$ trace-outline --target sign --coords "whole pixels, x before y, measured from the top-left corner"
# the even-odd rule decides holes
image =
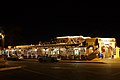
[[[115,39],[107,38],[101,38],[99,39],[98,40],[98,41],[103,42],[115,42]]]

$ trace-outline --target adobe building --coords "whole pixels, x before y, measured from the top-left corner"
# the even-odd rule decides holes
[[[114,57],[115,58],[119,58],[119,49],[116,45],[116,39],[114,38],[101,38],[95,37],[97,38],[92,38],[86,39],[86,42],[87,46],[91,46],[90,47],[88,50],[89,55],[91,52],[92,52],[96,49],[98,49],[100,53],[102,53],[104,58],[109,58]]]
[[[114,38],[97,38],[99,37],[94,38],[81,36],[63,36],[61,37],[56,37],[55,42],[57,43],[46,44],[42,45],[44,44],[32,45],[19,45],[14,47],[14,49],[23,49],[22,52],[24,49],[24,55],[42,55],[42,56],[46,54],[51,55],[59,56],[59,54],[62,58],[63,59],[79,59],[84,58],[80,56],[84,56],[85,59],[85,56],[90,56],[88,55],[92,56],[92,59],[97,57],[98,53],[98,52],[102,54],[103,54],[103,58],[119,58],[119,49],[116,45],[116,39]],[[94,55],[91,55],[92,54]]]

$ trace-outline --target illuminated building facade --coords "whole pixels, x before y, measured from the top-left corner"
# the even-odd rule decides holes
[[[87,52],[90,53],[93,52],[96,48],[100,51],[99,52],[103,54],[103,58],[113,58],[111,57],[118,58],[119,57],[118,53],[120,52],[116,51],[116,39],[114,38],[89,38],[91,39],[86,39],[86,42],[87,46],[91,46],[93,49],[92,48],[91,52],[89,52],[90,50],[90,48],[88,49],[89,51]]]
[[[29,57],[30,55],[34,56],[38,55],[36,56],[42,56],[46,54],[51,55],[57,56],[61,56],[61,59],[85,59],[85,55],[86,56],[88,56],[92,54],[93,52],[95,56],[96,54],[96,57],[93,58],[96,58],[97,57],[98,53],[96,51],[97,49],[99,53],[103,54],[103,58],[110,58],[114,57],[115,58],[119,58],[119,49],[116,49],[116,42],[115,38],[93,38],[89,37],[77,36],[64,36],[62,37],[56,37],[56,41],[55,42],[57,43],[53,44],[46,44],[42,45],[44,44],[34,45],[23,45],[15,46],[14,50],[15,49],[21,49],[25,52],[23,52],[25,56]],[[84,57],[82,57],[80,56],[84,56]]]

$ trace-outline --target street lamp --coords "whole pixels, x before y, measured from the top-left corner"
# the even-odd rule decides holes
[[[2,49],[4,49],[4,44],[5,38],[4,40],[5,35],[2,33],[0,33],[1,38],[2,37],[1,41],[2,39]]]

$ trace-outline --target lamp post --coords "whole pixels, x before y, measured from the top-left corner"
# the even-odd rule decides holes
[[[1,37],[2,45],[2,49],[4,49],[4,44],[5,38],[4,40],[5,35],[2,33],[0,33],[0,35],[2,38]]]
[[[1,26],[0,25],[0,30],[1,42],[1,48],[4,49],[5,37],[4,32]]]

